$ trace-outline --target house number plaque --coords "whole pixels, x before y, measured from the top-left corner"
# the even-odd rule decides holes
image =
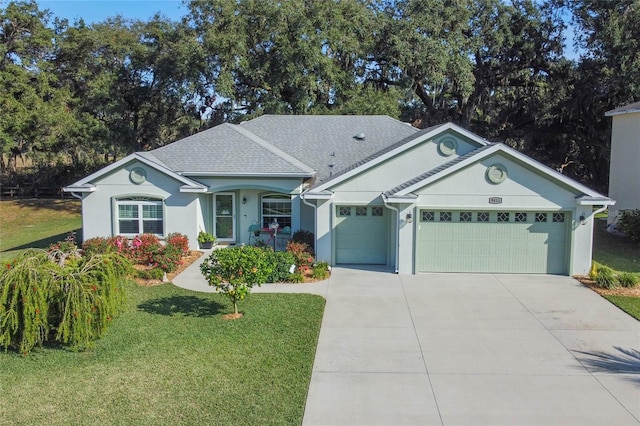
[[[502,198],[500,197],[491,197],[488,199],[489,203],[490,204],[502,204]]]

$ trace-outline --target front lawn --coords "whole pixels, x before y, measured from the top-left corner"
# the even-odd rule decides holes
[[[132,283],[125,286],[128,292],[128,310],[116,320],[92,351],[78,353],[52,348],[37,350],[25,357],[12,352],[0,353],[0,396],[0,423],[11,424],[301,424],[325,300],[318,296],[299,294],[251,294],[239,307],[246,314],[241,320],[223,320],[221,316],[233,309],[223,295],[196,293],[177,288],[170,284],[152,287],[142,287]]]
[[[606,220],[596,220],[594,226],[594,237],[593,260],[616,271],[625,272],[640,273],[640,246],[629,239],[618,235],[612,234],[606,231]],[[635,318],[640,320],[640,284],[632,288],[615,287],[611,289],[605,289],[597,288],[591,283],[586,283],[592,288],[612,303]]]
[[[613,295],[603,295],[604,299],[605,298],[615,305],[635,318],[640,320],[640,298],[638,297],[621,296]]]
[[[82,225],[80,200],[74,199],[57,200],[43,199],[39,200],[32,199],[28,200],[0,201],[0,253],[0,259],[6,259],[15,255],[15,250],[27,248],[46,248],[50,244],[64,239],[68,233],[75,230],[79,232]]]
[[[629,272],[640,273],[640,245],[634,243],[628,238],[613,234],[606,231],[606,220],[596,220],[594,224],[594,241],[593,260],[603,265],[605,265],[615,270]]]

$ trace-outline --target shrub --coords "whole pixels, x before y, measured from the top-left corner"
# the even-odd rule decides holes
[[[50,244],[47,253],[48,256],[51,261],[57,263],[61,266],[65,263],[68,258],[72,259],[81,257],[80,251],[76,243],[76,237],[75,232],[70,232],[65,239],[65,240]]]
[[[167,235],[166,241],[165,248],[170,247],[174,247],[180,250],[181,257],[187,256],[190,252],[189,247],[189,242],[188,237],[182,234],[178,233],[174,233]]]
[[[0,274],[0,344],[7,350],[10,346],[25,354],[49,340],[55,340],[74,349],[85,348],[102,335],[110,321],[124,308],[125,296],[119,285],[131,271],[131,263],[119,254],[96,255],[66,262],[62,265],[50,261],[46,252],[39,250],[27,250],[6,266]]]
[[[296,271],[288,277],[288,282],[295,283],[300,283],[304,282],[304,276],[300,271]]]
[[[154,264],[156,260],[163,250],[163,247],[158,238],[154,234],[146,233],[147,234],[136,235],[131,242],[132,260],[136,263],[146,265]]]
[[[269,248],[266,250],[269,257],[269,262],[273,268],[271,274],[267,279],[267,282],[274,283],[285,282],[289,282],[292,274],[290,271],[293,264],[295,267],[295,257],[289,252],[275,252]]]
[[[628,272],[620,272],[622,273],[618,274],[617,279],[620,285],[628,288],[636,286],[639,280],[638,276],[635,274]]]
[[[640,243],[640,209],[634,210],[624,210],[618,222],[622,230],[633,242]]]
[[[182,264],[182,260],[183,252],[181,248],[176,246],[165,246],[153,254],[150,263],[161,268],[165,272],[172,272],[176,270],[178,266]]]
[[[135,277],[144,280],[162,280],[165,272],[162,268],[158,267],[153,267],[155,268],[144,270],[135,270]]]
[[[613,270],[605,266],[602,266],[598,268],[596,277],[595,282],[597,286],[601,288],[608,289],[614,288],[617,284],[617,280]]]
[[[237,303],[248,295],[253,285],[259,285],[266,282],[272,273],[272,267],[269,262],[270,258],[267,250],[251,246],[240,246],[231,248],[216,250],[201,264],[201,271],[210,285],[215,286],[217,290],[228,297],[232,301],[234,308],[234,314],[238,314]]]
[[[118,250],[112,245],[111,245],[108,239],[103,237],[96,237],[85,241],[82,246],[83,254],[84,255],[104,254],[112,252],[116,252]]]
[[[307,251],[313,256],[315,252],[314,242],[315,242],[313,233],[309,231],[305,230],[298,230],[293,233],[290,241],[297,243],[307,244]]]
[[[133,255],[131,247],[130,242],[126,237],[119,235],[118,236],[107,238],[107,244],[112,247],[114,251],[132,260],[133,260]]]
[[[329,271],[330,270],[329,266],[327,262],[322,261],[317,263],[313,265],[312,275],[311,275],[313,279],[323,280],[328,278],[330,274]]]
[[[289,252],[293,255],[295,259],[296,269],[304,275],[305,274],[311,271],[313,262],[313,255],[309,251],[309,246],[305,243],[301,243],[290,241],[287,245],[287,252]]]
[[[27,250],[11,262],[6,264],[0,273],[0,344],[6,349],[10,346],[15,348],[25,355],[36,345],[41,346],[46,340],[50,331],[50,326],[48,321],[50,292],[52,278],[51,269],[55,267],[48,259],[46,253],[41,250]]]

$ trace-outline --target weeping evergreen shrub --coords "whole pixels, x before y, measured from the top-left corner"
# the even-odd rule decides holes
[[[26,354],[36,346],[41,346],[48,341],[56,341],[76,350],[86,348],[103,334],[112,319],[124,309],[125,295],[121,284],[132,271],[131,263],[122,255],[111,253],[70,260],[62,266],[50,261],[45,251],[28,250],[6,265],[0,274],[0,345],[7,350],[10,346]]]
[[[112,319],[123,310],[125,302],[125,296],[120,284],[130,272],[131,263],[125,258],[115,253],[110,253],[81,259],[66,266],[52,281],[53,287],[52,309],[55,314],[52,319],[56,329],[55,340],[74,349],[83,349],[91,346],[92,342],[102,336]]]
[[[0,275],[0,345],[6,349],[11,346],[23,353],[29,352],[34,346],[43,344],[47,339],[50,329],[48,318],[49,313],[50,285],[52,277],[51,271],[57,266],[50,262],[44,250],[27,250],[12,261],[5,264]]]

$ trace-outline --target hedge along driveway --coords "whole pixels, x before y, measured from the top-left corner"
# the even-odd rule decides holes
[[[10,352],[0,355],[1,382],[0,424],[301,424],[325,299],[317,296],[297,294],[269,294],[251,295],[239,305],[246,317],[236,321],[224,321],[221,316],[233,309],[223,295],[197,293],[177,288],[169,284],[147,288],[128,283],[129,309],[117,319],[93,351],[76,353],[57,349],[37,351],[25,357]]]

